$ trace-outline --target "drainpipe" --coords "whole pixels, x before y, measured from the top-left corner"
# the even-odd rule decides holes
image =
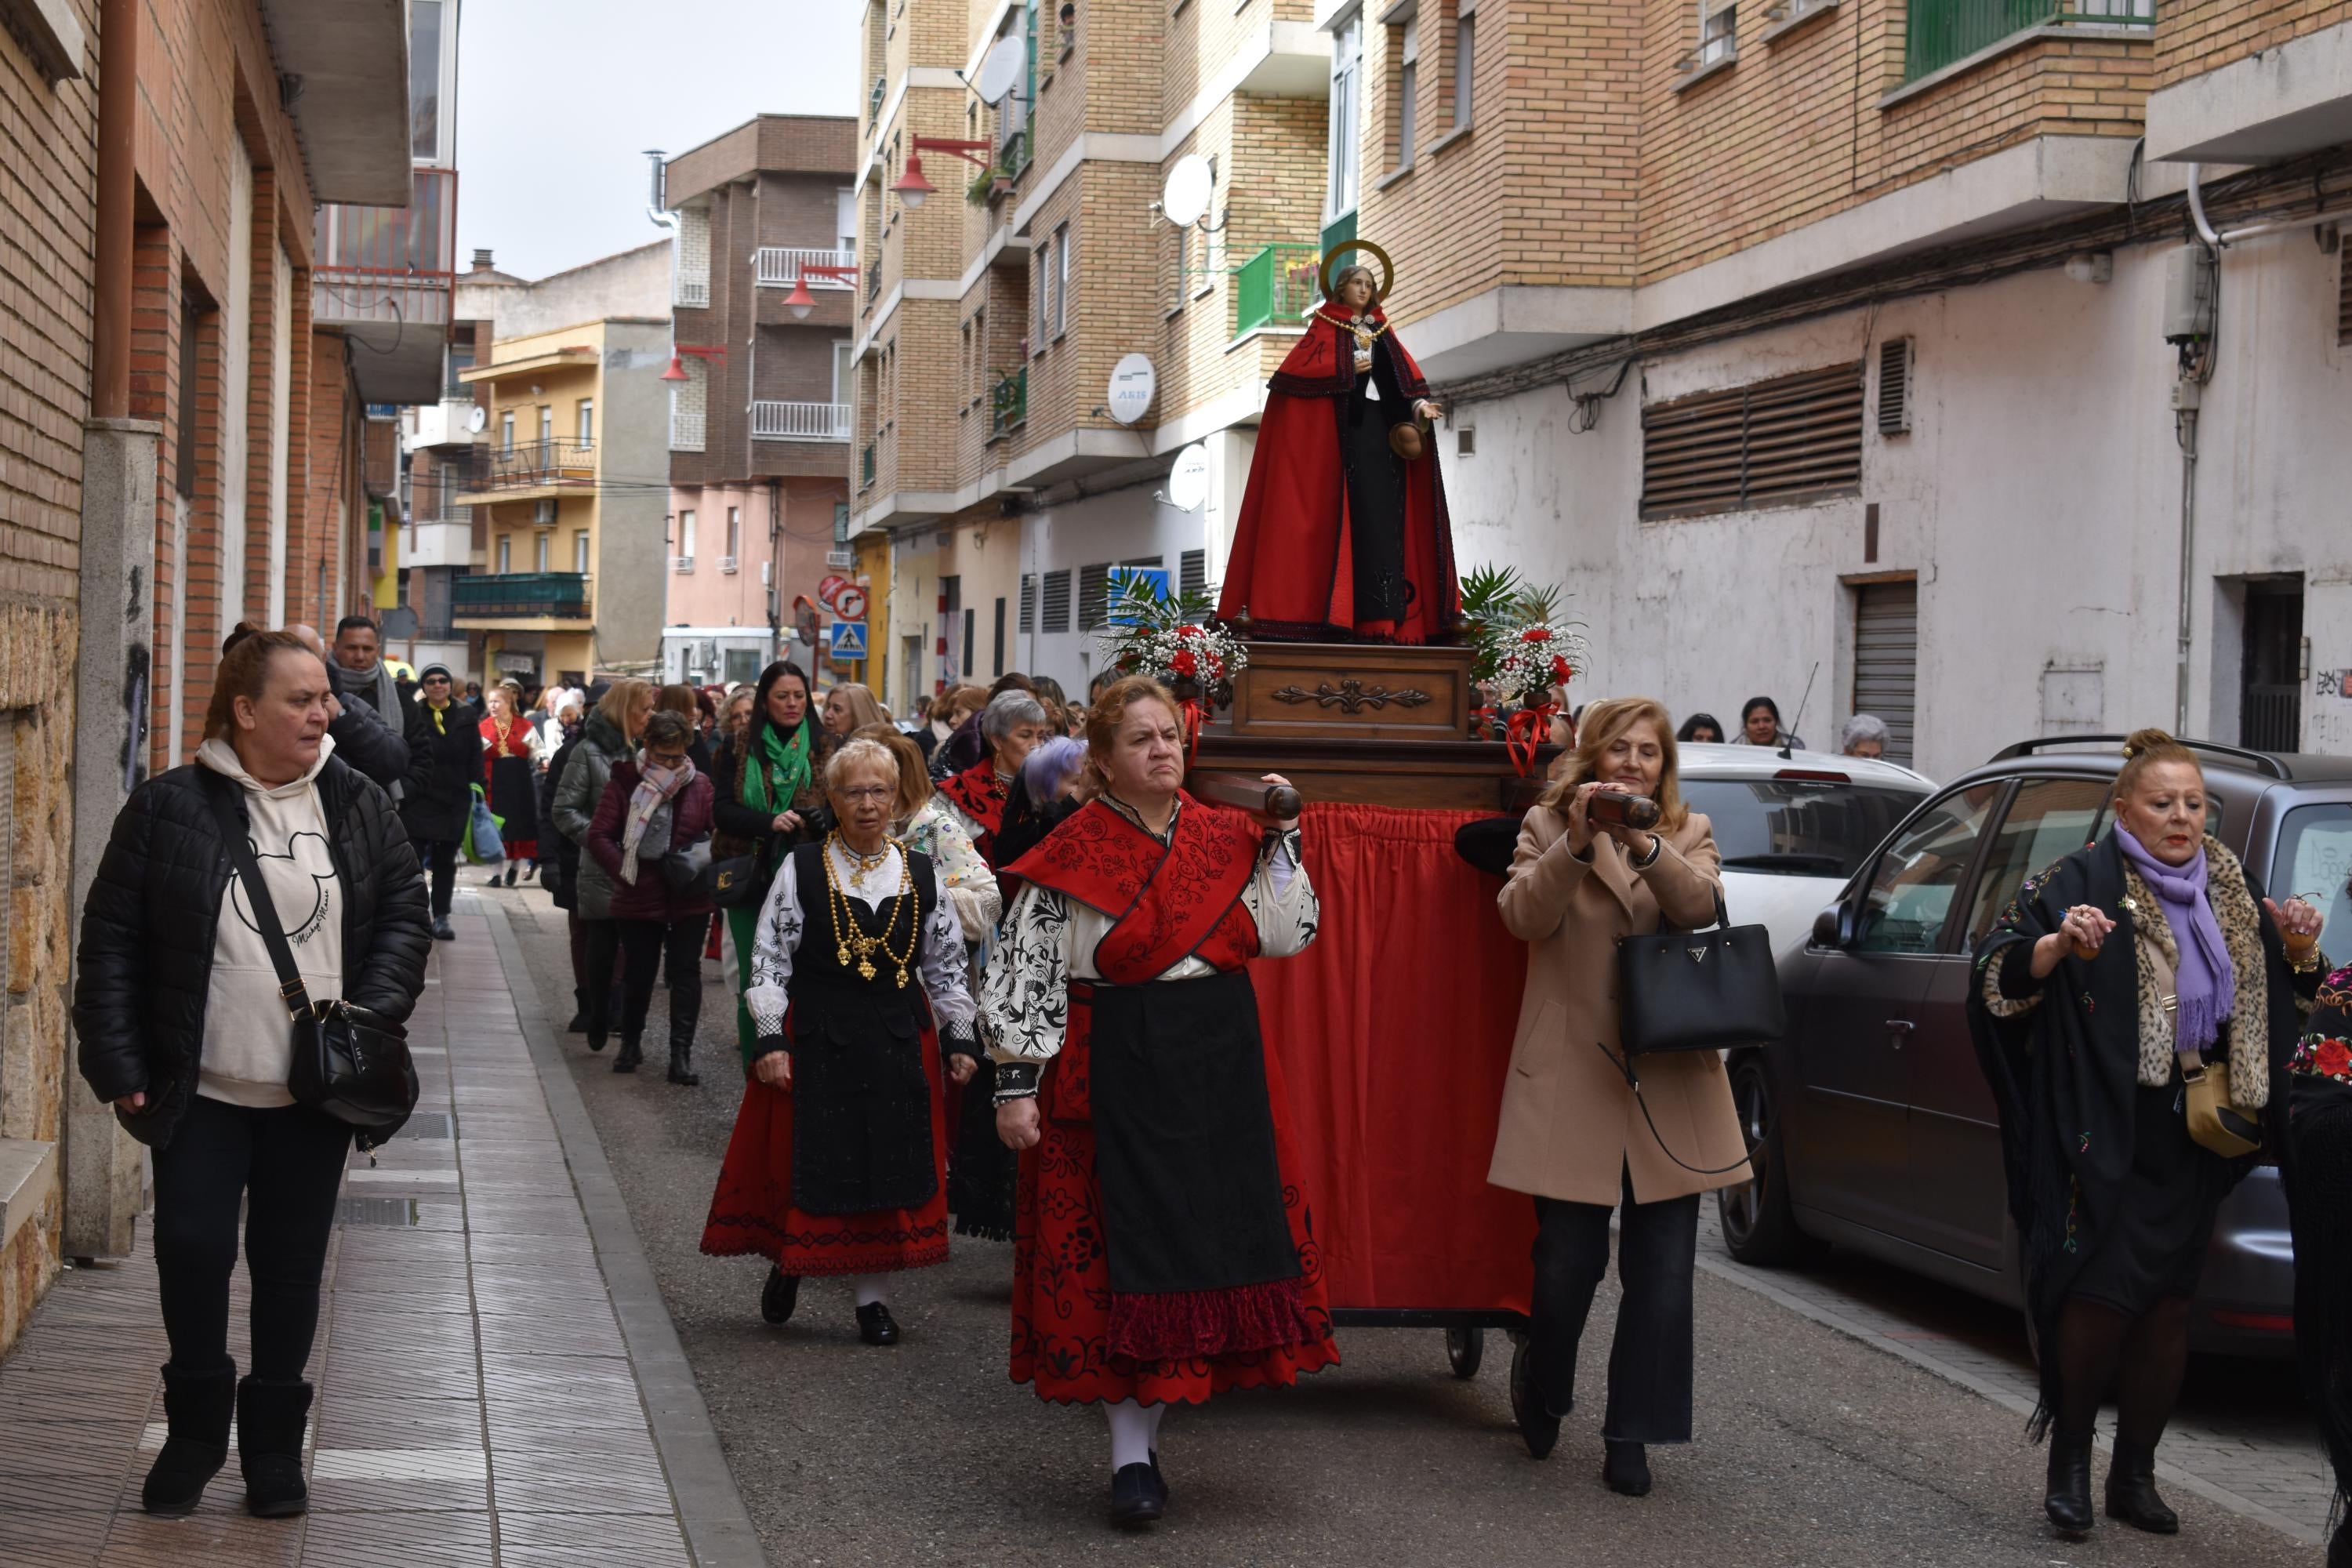
[[[2177,736],[2188,734],[2189,712],[2195,523],[2195,485],[2198,462],[2199,380],[2186,374],[2179,380],[2179,439],[2182,451],[2179,581],[2176,655],[2176,707],[2173,731]]]
[[[135,241],[135,145],[139,30],[142,7],[138,0],[100,0],[101,63],[100,88],[96,217],[92,416],[102,420],[130,417],[133,256]]]

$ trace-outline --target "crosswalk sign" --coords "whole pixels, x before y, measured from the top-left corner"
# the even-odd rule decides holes
[[[836,621],[831,626],[830,658],[836,662],[852,662],[865,659],[867,656],[866,623],[863,621]]]

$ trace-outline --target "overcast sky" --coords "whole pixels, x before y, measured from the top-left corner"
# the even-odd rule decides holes
[[[458,70],[459,270],[468,266],[474,247],[491,247],[501,270],[533,279],[662,237],[646,217],[649,184],[645,149],[681,153],[761,112],[852,114],[857,108],[856,25],[860,0],[463,0]]]

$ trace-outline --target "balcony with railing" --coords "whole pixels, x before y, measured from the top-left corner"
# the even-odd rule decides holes
[[[999,373],[992,387],[991,399],[991,441],[1008,436],[1026,420],[1026,366],[1012,374]]]
[[[763,247],[753,252],[754,279],[760,287],[790,289],[801,278],[803,266],[856,268],[858,260],[854,248]],[[854,286],[847,280],[831,277],[809,276],[805,281],[812,291],[832,290],[849,291]]]
[[[1234,293],[1236,312],[1235,337],[1266,327],[1302,325],[1319,296],[1318,265],[1320,251],[1314,244],[1284,243],[1268,244],[1235,269]]]
[[[553,497],[570,490],[593,489],[596,482],[596,449],[593,442],[551,438],[520,443],[509,447],[481,445],[466,451],[464,463],[450,465],[451,470],[460,475],[458,505]]]
[[[2087,25],[2153,28],[2157,0],[1911,0],[1907,21],[1906,80],[1914,81],[1964,61],[2017,36],[2043,27]]]
[[[846,442],[850,437],[851,406],[845,403],[756,400],[751,405],[752,438],[758,440],[814,442]]]
[[[418,167],[409,205],[398,208],[328,204],[318,208],[314,221],[311,310],[314,325],[361,340],[369,351],[351,356],[363,402],[412,405],[434,402],[441,388],[443,360],[452,312],[457,205],[456,171]]]
[[[559,573],[468,574],[452,580],[452,623],[464,627],[513,620],[588,620],[593,614],[589,574]]]

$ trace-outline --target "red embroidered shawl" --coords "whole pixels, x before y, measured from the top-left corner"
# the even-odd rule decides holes
[[[996,773],[993,760],[985,758],[972,767],[949,776],[939,784],[939,792],[982,829],[973,841],[981,857],[994,867],[993,844],[995,834],[1001,830],[1010,786]]]
[[[1255,869],[1262,835],[1255,822],[1238,813],[1218,810],[1180,794],[1181,805],[1167,846],[1101,800],[1090,803],[1066,819],[1009,869],[1013,876],[1045,886],[1115,921],[1096,949],[1096,969],[1116,985],[1150,982],[1187,957],[1198,957],[1222,972],[1238,968],[1259,951],[1257,929],[1240,899]]]

